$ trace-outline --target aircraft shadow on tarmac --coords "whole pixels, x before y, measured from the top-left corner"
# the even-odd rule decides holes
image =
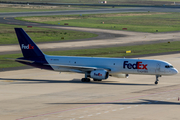
[[[118,81],[98,81],[100,82],[96,81],[95,83],[95,81],[87,82],[81,82],[81,80],[79,79],[75,79],[67,81],[69,80],[50,80],[34,79],[20,79],[4,78],[0,78],[0,81],[7,81],[5,82],[11,81],[10,84],[34,84],[49,83],[70,83],[85,84],[95,84],[110,85],[132,85],[147,86],[154,86],[154,84],[146,84],[130,83],[114,83]],[[15,82],[12,82],[13,81]]]
[[[142,102],[128,102],[130,103],[126,102],[104,102],[106,103],[101,102],[89,103],[45,103],[48,104],[108,104],[123,105],[143,105],[141,104],[146,105],[153,105],[151,104],[158,105],[180,105],[180,102],[172,102],[164,101],[152,100],[142,99],[141,98]]]

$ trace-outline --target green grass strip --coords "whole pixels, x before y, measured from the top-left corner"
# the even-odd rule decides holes
[[[53,16],[23,17],[16,18],[16,19],[21,20],[37,22],[42,23],[58,25],[64,25],[64,23],[68,23],[70,27],[71,26],[86,27],[94,28],[109,29],[118,30],[122,30],[122,28],[127,28],[127,31],[147,32],[156,32],[158,29],[158,33],[159,32],[180,31],[180,17],[179,13],[166,13],[148,12],[143,12],[139,13],[121,13],[101,14],[96,14],[76,15],[67,15]]]
[[[18,41],[15,32],[14,27],[23,28],[27,33],[33,40],[33,41],[37,43],[40,42],[54,42],[70,40],[84,39],[89,38],[95,37],[98,35],[96,34],[92,34],[92,33],[76,31],[68,30],[55,29],[41,28],[37,27],[27,28],[27,26],[12,25],[0,24],[0,45],[9,44],[18,44]]]

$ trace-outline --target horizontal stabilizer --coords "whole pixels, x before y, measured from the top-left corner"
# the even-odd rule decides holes
[[[34,63],[35,61],[28,60],[20,59],[7,58],[8,60],[12,60],[22,62]]]

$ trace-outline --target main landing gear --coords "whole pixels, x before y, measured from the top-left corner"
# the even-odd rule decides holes
[[[84,82],[90,82],[90,78],[87,77],[89,77],[87,72],[86,74],[85,72],[85,78],[82,78],[81,81]]]
[[[155,84],[158,84],[159,79],[158,78],[162,76],[160,75],[156,75],[156,79]]]
[[[90,79],[88,78],[82,78],[81,81],[84,82],[90,82]]]

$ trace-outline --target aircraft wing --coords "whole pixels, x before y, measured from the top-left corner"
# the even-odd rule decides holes
[[[62,68],[67,68],[72,69],[79,70],[83,72],[95,70],[99,69],[103,69],[109,71],[111,71],[111,69],[107,68],[91,67],[83,66],[78,66],[66,65],[52,64],[46,64],[49,65],[54,66],[58,66]]]

